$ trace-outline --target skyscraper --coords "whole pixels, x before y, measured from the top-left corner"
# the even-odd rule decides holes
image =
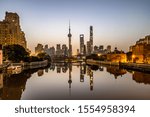
[[[90,37],[91,49],[91,54],[93,51],[93,26],[90,26]]]
[[[90,26],[90,38],[88,42],[87,40],[87,55],[89,55],[93,53],[93,26]]]
[[[83,55],[84,53],[84,34],[80,34],[80,54]]]
[[[71,35],[70,22],[69,23],[69,32],[68,36],[69,40],[69,49],[68,56],[71,57],[72,55],[72,50],[71,39],[72,35]]]
[[[58,44],[56,46],[56,56],[60,56],[59,57],[62,55],[61,46],[62,45]]]
[[[68,50],[68,49],[65,43],[64,45],[63,43],[62,48],[62,54],[63,56],[67,56],[68,52],[67,54]]]

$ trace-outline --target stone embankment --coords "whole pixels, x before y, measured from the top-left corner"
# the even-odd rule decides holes
[[[150,72],[150,64],[135,63],[123,63],[115,62],[103,61],[99,61],[91,59],[88,59],[86,62],[87,64],[92,65],[99,65],[97,66],[102,65],[106,65],[115,66],[119,66],[121,68],[134,70],[146,72]]]
[[[15,66],[21,66],[22,68],[22,70],[33,69],[37,68],[46,67],[48,65],[48,61],[46,60],[42,61],[32,62],[29,63],[27,62],[17,63],[13,63],[5,65],[3,64],[4,65],[0,65],[0,71],[4,70],[2,69],[8,69],[6,68],[10,65]]]

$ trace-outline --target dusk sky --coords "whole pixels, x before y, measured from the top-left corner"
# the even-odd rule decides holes
[[[27,43],[28,48],[34,51],[34,47],[39,43],[44,44],[42,45],[48,44],[50,48],[50,46],[56,46],[56,44],[68,44],[68,36],[67,38],[69,21],[69,19],[71,23],[72,43],[73,49],[75,52],[78,47],[79,49],[79,35],[84,33],[85,37],[85,42],[89,41],[89,26],[92,25],[94,32],[94,45],[104,45],[105,48],[108,45],[112,45],[113,50],[115,46],[125,51],[128,51],[129,46],[134,44],[138,39],[150,34],[150,0],[0,0],[0,18],[1,22],[4,19],[6,11],[11,12],[17,12],[20,18],[21,29],[25,32]]]

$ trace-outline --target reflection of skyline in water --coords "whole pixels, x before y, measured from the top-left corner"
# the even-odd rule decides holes
[[[64,63],[53,63],[49,68],[43,69],[39,69],[27,71],[23,72],[19,74],[15,74],[13,75],[1,73],[0,76],[0,99],[21,99],[23,93],[26,89],[26,83],[28,82],[27,80],[32,78],[32,74],[37,74],[37,77],[41,78],[50,72],[54,72],[53,73],[62,75],[64,74],[68,74],[67,82],[66,83],[68,84],[69,96],[71,96],[78,97],[74,99],[83,99],[79,97],[74,95],[74,91],[76,87],[80,89],[79,85],[80,86],[85,90],[85,95],[89,90],[92,94],[92,92],[98,89],[97,85],[95,86],[94,80],[102,80],[97,77],[94,77],[101,72],[105,72],[112,78],[118,80],[122,77],[127,74],[127,73],[131,75],[133,80],[137,83],[144,84],[150,84],[150,74],[146,73],[139,72],[133,71],[135,72],[130,73],[123,69],[119,69],[118,67],[108,66],[103,67],[103,66],[98,67],[96,66],[88,66],[84,64],[80,63],[80,64]],[[75,67],[78,71],[79,70],[78,74],[75,74],[74,71]],[[78,84],[74,78],[74,77],[78,79],[80,79],[79,80]],[[81,94],[77,93],[79,91],[75,91],[78,95],[82,95]],[[98,99],[93,97],[93,98],[90,99]],[[86,89],[84,88],[87,87],[89,89]],[[85,87],[83,87],[81,86],[84,85]],[[66,98],[64,99],[68,99],[70,98]],[[58,83],[61,84],[61,83],[62,82]],[[79,77],[78,75],[79,73]]]

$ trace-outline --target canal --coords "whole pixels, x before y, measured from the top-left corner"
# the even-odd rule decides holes
[[[96,99],[110,99],[114,100],[125,99],[150,99],[150,74],[135,71],[120,69],[118,67],[106,66],[88,66],[83,63],[52,63],[49,67],[42,69],[37,69],[24,71],[20,74],[16,74],[0,73],[0,99],[5,100],[42,100],[55,100],[53,99],[59,100],[59,99],[63,100],[70,99],[68,100],[77,99],[87,99],[91,100]]]

